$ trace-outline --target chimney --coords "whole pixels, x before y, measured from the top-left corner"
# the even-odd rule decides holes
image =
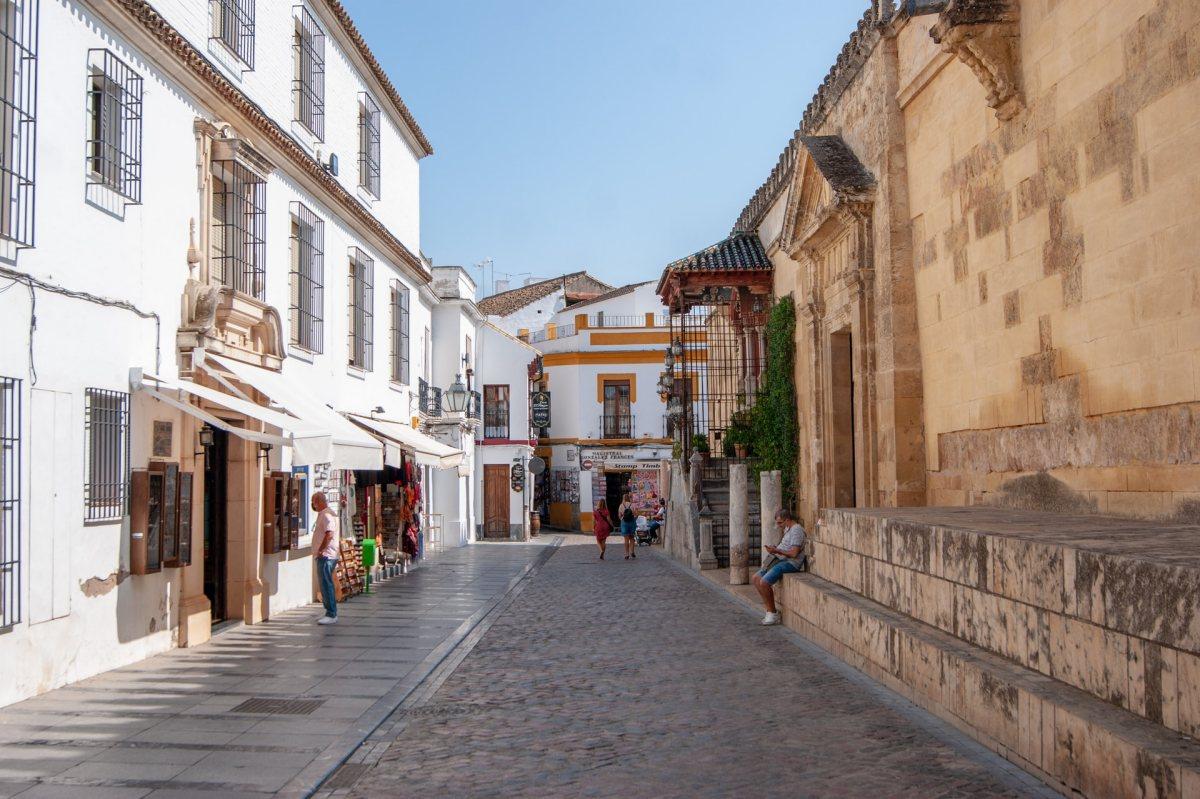
[[[538,282],[541,282],[539,278],[534,277],[530,276],[525,279],[523,285],[528,286]]]
[[[509,280],[498,280],[500,279],[494,281],[494,289],[493,294],[497,294],[505,292],[509,290]]]

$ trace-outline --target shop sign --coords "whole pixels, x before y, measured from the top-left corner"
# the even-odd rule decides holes
[[[586,459],[581,462],[581,469],[585,471],[589,471],[593,469],[594,463],[591,459]]]
[[[536,428],[547,428],[551,426],[551,401],[550,392],[542,391],[538,391],[533,394],[531,398],[531,418],[532,426]]]
[[[526,473],[524,465],[518,462],[511,467],[511,477],[514,482],[524,480]]]

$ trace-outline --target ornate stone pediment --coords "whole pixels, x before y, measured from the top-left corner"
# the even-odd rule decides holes
[[[930,31],[930,36],[946,50],[970,68],[987,92],[987,102],[1001,120],[1011,119],[1022,109],[1022,102],[1019,85],[1020,57],[1019,4],[1014,0],[952,0]]]
[[[805,250],[816,248],[838,231],[853,223],[859,215],[868,213],[874,198],[875,182],[873,177],[839,136],[801,137],[804,147],[795,169],[780,241],[785,251],[794,259]]]

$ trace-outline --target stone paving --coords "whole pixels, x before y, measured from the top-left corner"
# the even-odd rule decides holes
[[[371,742],[325,785],[319,796],[387,797],[738,797],[743,796],[864,797],[999,797],[1058,796],[1053,791],[956,731],[780,627],[764,628],[736,601],[647,549],[635,561],[597,560],[594,546],[561,547],[493,616],[454,672],[436,677],[441,687],[394,713]]]
[[[485,544],[441,552],[407,575],[381,583],[372,594],[357,597],[341,606],[339,625],[316,626],[321,611],[317,605],[286,612],[261,625],[236,627],[195,648],[175,650],[0,710],[0,797],[179,798],[186,796],[251,797],[307,795],[438,666],[558,539],[544,535],[537,545]],[[238,711],[234,708],[251,699],[309,700],[300,713]]]

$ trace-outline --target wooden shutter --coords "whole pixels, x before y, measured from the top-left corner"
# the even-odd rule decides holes
[[[287,485],[288,534],[286,544],[288,549],[299,549],[300,527],[300,514],[302,498],[301,493],[301,481],[294,476],[281,473],[286,475]]]
[[[178,556],[179,535],[178,526],[178,484],[179,468],[177,464],[172,463],[164,465],[163,486],[161,546],[161,558],[163,565],[171,566],[176,564]]]
[[[264,554],[276,554],[279,550],[279,539],[277,521],[277,478],[274,473],[269,473],[264,477],[263,488],[263,519],[262,538]]]

